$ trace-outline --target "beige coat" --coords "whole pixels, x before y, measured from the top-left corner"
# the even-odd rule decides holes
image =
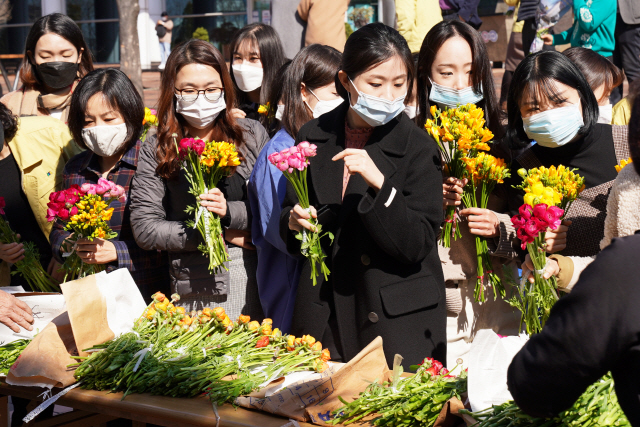
[[[463,364],[467,365],[466,357],[477,332],[482,329],[490,329],[501,335],[515,335],[519,334],[520,313],[499,297],[494,301],[493,292],[489,288],[485,303],[476,302],[474,296],[477,272],[475,236],[470,233],[467,223],[463,220],[459,224],[461,228],[462,237],[457,240],[452,239],[451,248],[445,248],[439,244],[439,253],[447,286],[447,305],[448,309],[447,328],[447,366],[451,368],[456,365],[457,359],[463,359]],[[516,253],[513,249],[513,243],[516,239],[515,230],[508,215],[496,213],[505,210],[505,205],[496,196],[490,196],[488,208],[494,212],[500,222],[500,236],[487,240],[494,270],[501,278],[506,290],[506,298],[510,297],[514,287],[508,284],[503,270],[510,270],[512,277],[517,278]]]
[[[349,5],[349,0],[301,0],[297,8],[297,12],[301,19],[307,22],[305,37],[305,46],[316,43],[330,46],[342,52],[346,43],[345,20],[345,14]]]

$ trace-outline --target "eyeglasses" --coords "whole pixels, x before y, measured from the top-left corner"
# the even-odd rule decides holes
[[[204,90],[198,90],[190,88],[179,90],[181,89],[174,88],[177,94],[183,101],[192,103],[196,101],[201,92],[207,100],[211,102],[215,102],[219,100],[223,93],[223,88],[208,88]]]

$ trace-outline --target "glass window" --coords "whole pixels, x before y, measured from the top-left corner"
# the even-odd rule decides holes
[[[120,63],[119,46],[119,34],[118,13],[116,0],[66,0],[67,15],[77,22],[83,33],[86,41],[94,57],[94,61],[101,63]]]

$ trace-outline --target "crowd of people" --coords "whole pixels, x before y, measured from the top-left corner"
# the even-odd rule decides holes
[[[614,47],[603,41],[558,52],[546,49],[525,55],[511,73],[504,112],[497,95],[487,48],[479,32],[461,19],[445,19],[429,29],[416,54],[398,31],[381,23],[368,24],[349,36],[342,50],[313,42],[287,60],[278,33],[259,22],[240,29],[231,42],[231,63],[210,43],[193,39],[174,47],[164,62],[157,111],[158,125],[143,138],[144,102],[129,79],[118,68],[94,69],[90,51],[77,24],[64,14],[51,14],[36,20],[27,38],[19,88],[0,99],[3,139],[0,161],[5,216],[22,240],[36,244],[42,265],[56,277],[71,238],[60,221],[46,222],[46,210],[50,192],[105,178],[125,188],[127,199],[113,202],[114,212],[109,224],[118,237],[78,241],[74,248],[85,264],[105,264],[108,271],[127,267],[146,299],[155,291],[177,293],[186,311],[222,306],[230,316],[268,317],[285,333],[318,337],[336,361],[348,361],[379,335],[390,365],[395,354],[403,354],[405,368],[431,356],[451,366],[466,358],[477,331],[488,328],[501,335],[518,335],[521,315],[489,288],[485,303],[473,298],[477,274],[475,236],[486,237],[495,272],[503,278],[534,268],[521,249],[511,218],[522,204],[524,193],[516,188],[519,168],[560,166],[578,169],[586,188],[557,229],[546,232],[547,276],[555,275],[564,294],[544,331],[529,342],[510,368],[510,388],[519,405],[528,412],[546,415],[562,410],[567,402],[606,371],[638,370],[630,351],[638,345],[639,327],[632,300],[638,280],[632,270],[640,236],[616,240],[640,230],[640,89],[634,84],[624,102],[633,107],[626,123],[615,122],[609,99],[624,78],[624,72],[607,59]],[[437,143],[423,128],[436,108],[454,108],[467,103],[481,108],[494,140],[490,152],[510,163],[511,177],[491,194],[487,209],[462,207],[462,193],[467,181],[445,176]],[[243,160],[234,173],[197,198],[201,206],[220,217],[229,257],[228,271],[212,274],[198,247],[203,241],[198,230],[188,226],[187,206],[194,202],[174,141],[186,137],[235,143]],[[267,156],[307,140],[318,147],[308,170],[309,210],[301,208],[293,188]],[[321,240],[331,274],[312,285],[310,264],[300,254],[299,230],[313,232],[312,217],[336,238]],[[28,307],[0,289],[0,322],[17,331],[19,326],[29,329],[33,319]],[[10,270],[24,255],[24,243],[0,244],[0,285],[29,286]],[[461,236],[445,248],[439,241],[447,207],[457,206]],[[619,397],[632,423],[640,420],[637,382],[626,381],[627,397]],[[544,42],[584,39],[590,20],[580,11],[573,28]],[[540,393],[553,377],[573,388],[565,394],[557,380],[552,393]],[[614,167],[631,156],[634,163],[618,174]],[[614,267],[619,285],[605,278]]]

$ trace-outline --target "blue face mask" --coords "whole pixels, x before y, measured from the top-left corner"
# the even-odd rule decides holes
[[[545,111],[523,119],[524,129],[528,137],[534,140],[542,146],[552,148],[563,146],[574,139],[579,130],[585,125],[581,114],[580,103],[568,106]]]
[[[349,80],[358,93],[358,101],[350,107],[369,125],[374,127],[384,125],[403,112],[405,107],[404,102],[406,94],[392,101],[366,94],[359,91],[350,78]],[[349,102],[351,105],[351,98]]]
[[[472,85],[464,89],[459,90],[443,86],[430,80],[432,86],[429,95],[429,99],[441,107],[455,108],[461,105],[472,104],[476,104],[483,99],[483,90],[481,85],[479,94],[474,92]]]

